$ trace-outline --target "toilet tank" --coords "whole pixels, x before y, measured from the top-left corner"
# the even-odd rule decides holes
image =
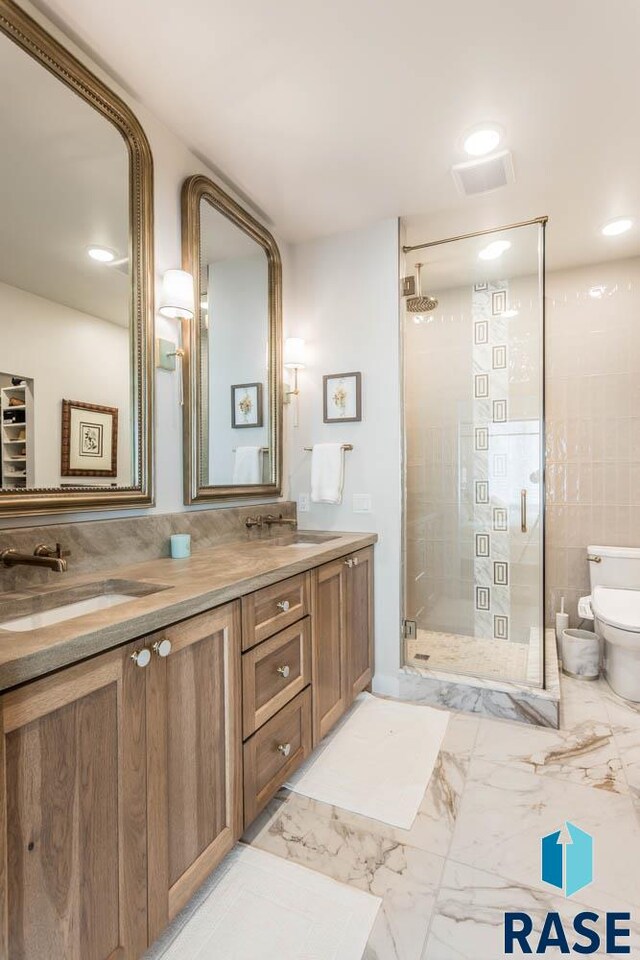
[[[587,547],[589,563],[591,590],[598,586],[640,589],[640,548],[603,546],[597,545],[591,545]]]

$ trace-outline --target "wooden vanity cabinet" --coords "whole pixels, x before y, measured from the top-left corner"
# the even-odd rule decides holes
[[[0,695],[0,960],[138,960],[201,885],[280,786],[289,777],[371,681],[373,664],[373,548],[365,548],[242,598]]]
[[[147,947],[147,853],[145,672],[131,659],[139,643],[127,645],[19,688],[0,697],[0,958],[9,960],[137,960]]]
[[[323,738],[351,704],[355,696],[370,684],[373,674],[373,548],[366,548],[348,556],[326,564],[313,571],[312,598],[313,726],[315,745]]]
[[[0,698],[0,910],[0,959],[8,960],[138,960],[239,838],[242,828],[242,746],[240,664],[240,604],[236,602],[176,624],[167,629],[27,685]]]

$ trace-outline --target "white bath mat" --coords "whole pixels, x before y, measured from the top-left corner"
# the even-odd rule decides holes
[[[216,875],[210,891],[166,949],[157,954],[158,945],[147,955],[164,960],[307,960],[361,960],[381,902],[378,897],[343,884],[316,872],[255,848],[239,844],[229,855]]]
[[[448,712],[424,706],[382,699],[362,693],[354,711],[329,739],[326,747],[313,757],[295,774],[287,785],[294,791],[309,797],[397,827],[409,829],[415,818],[435,765],[449,719]]]

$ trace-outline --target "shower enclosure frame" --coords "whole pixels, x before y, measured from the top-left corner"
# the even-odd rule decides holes
[[[400,669],[407,667],[406,656],[407,556],[407,530],[406,525],[407,503],[407,441],[405,408],[406,386],[405,353],[405,298],[401,293],[401,282],[406,273],[406,259],[408,254],[414,251],[535,225],[540,227],[538,239],[538,290],[541,314],[540,322],[539,376],[538,385],[540,401],[540,558],[539,585],[541,609],[539,648],[540,662],[540,684],[531,684],[524,681],[514,681],[515,685],[529,689],[545,689],[546,576],[545,562],[546,488],[545,478],[546,456],[546,389],[545,376],[546,330],[546,227],[550,217],[546,215],[534,218],[413,245],[403,244],[403,220],[398,221],[398,255],[399,299],[398,303],[400,406],[401,447],[400,452],[401,484],[401,546],[400,579],[401,614],[399,627]],[[471,674],[450,674],[461,683],[481,679],[484,684],[509,685],[506,681],[489,681],[485,678],[474,678]]]

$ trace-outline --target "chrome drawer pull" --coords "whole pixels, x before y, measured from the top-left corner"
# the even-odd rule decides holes
[[[290,742],[285,744],[281,744],[277,745],[277,749],[285,758],[289,756],[291,751],[291,746]]]
[[[131,659],[135,662],[138,667],[145,668],[149,663],[151,659],[151,652],[146,648],[144,648],[139,651],[135,651],[135,652],[131,654]]]
[[[277,602],[276,606],[280,610],[284,612],[288,612],[290,608],[290,602],[287,600],[284,600]]]
[[[289,665],[285,665],[277,667],[277,673],[286,680],[290,674],[290,669]]]

